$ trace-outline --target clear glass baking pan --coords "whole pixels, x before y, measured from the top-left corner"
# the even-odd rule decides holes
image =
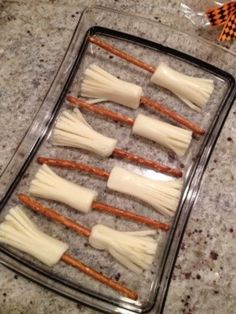
[[[169,222],[171,227],[169,233],[157,232],[158,247],[155,260],[151,269],[139,275],[135,275],[120,265],[104,252],[94,250],[87,245],[86,240],[60,225],[33,213],[25,208],[26,213],[47,233],[69,243],[71,254],[97,270],[138,292],[140,298],[136,301],[122,297],[117,293],[87,277],[78,271],[61,263],[52,268],[48,268],[27,255],[3,245],[0,246],[0,262],[15,271],[69,298],[107,312],[126,313],[160,313],[163,309],[172,271],[188,218],[195,203],[203,174],[218,136],[233,102],[236,92],[234,76],[235,69],[226,61],[235,57],[225,50],[202,39],[185,34],[143,17],[122,13],[105,7],[92,7],[84,11],[76,28],[65,56],[53,82],[35,118],[18,147],[16,152],[0,178],[1,197],[0,210],[0,220],[2,221],[9,209],[17,203],[17,193],[22,192],[27,193],[29,185],[39,166],[34,159],[40,155],[76,160],[109,170],[116,164],[153,178],[165,178],[165,176],[122,160],[111,158],[105,160],[79,150],[55,147],[50,142],[51,131],[59,112],[70,106],[64,100],[66,94],[79,95],[81,81],[85,68],[92,63],[96,63],[115,75],[142,86],[146,96],[162,102],[202,126],[208,132],[201,138],[194,138],[190,148],[183,158],[177,159],[166,150],[152,143],[130,135],[130,129],[118,123],[114,123],[90,113],[82,112],[95,129],[106,135],[118,138],[119,146],[154,160],[176,167],[182,167],[184,175],[184,187],[176,215],[172,220],[166,219],[144,204],[131,198],[106,190],[104,182],[82,173],[63,169],[54,169],[58,174],[88,187],[92,187],[99,191],[100,200],[153,218]],[[178,70],[190,75],[214,79],[214,91],[205,109],[200,113],[195,113],[170,93],[149,83],[149,74],[101,50],[88,42],[88,36],[95,34],[118,47],[153,65],[163,61]],[[89,227],[99,222],[121,230],[144,230],[144,226],[93,211],[86,216],[51,201],[41,201],[46,204]],[[142,112],[154,117],[159,115],[142,107],[135,111],[108,102],[103,106],[133,117]]]

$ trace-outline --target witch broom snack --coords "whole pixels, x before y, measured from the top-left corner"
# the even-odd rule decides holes
[[[178,169],[174,169],[165,165],[159,163],[139,156],[137,155],[116,147],[117,141],[116,139],[110,138],[103,135],[94,130],[87,122],[84,118],[80,111],[77,108],[73,111],[67,110],[62,113],[57,122],[55,126],[52,138],[53,145],[68,147],[80,148],[97,154],[103,157],[108,157],[112,155],[120,158],[128,160],[153,169],[165,173],[178,177],[182,176],[182,172]]]
[[[179,157],[183,156],[186,152],[190,144],[192,137],[192,133],[188,130],[175,126],[157,119],[152,118],[142,114],[138,114],[138,116],[134,119],[129,117],[95,105],[90,104],[81,99],[72,96],[68,96],[67,99],[73,106],[79,106],[79,107],[95,113],[99,115],[107,117],[115,121],[119,121],[132,126],[132,132],[135,134],[153,141],[175,152]]]
[[[157,246],[157,242],[152,238],[157,232],[153,230],[149,230],[130,232],[124,232],[118,231],[101,224],[97,224],[92,227],[91,230],[74,221],[67,217],[62,215],[50,208],[44,206],[38,202],[24,194],[20,194],[18,197],[20,201],[34,211],[62,224],[79,234],[88,237],[89,242],[92,247],[99,250],[105,250],[109,253],[124,266],[134,272],[139,273],[144,269],[145,270],[149,269],[153,261]]]
[[[86,97],[90,97],[98,99],[103,99],[117,103],[128,107],[133,109],[137,109],[140,105],[144,105],[160,113],[170,119],[193,131],[195,134],[202,135],[206,132],[197,125],[177,113],[170,110],[163,105],[154,101],[151,99],[143,95],[143,91],[141,87],[137,85],[117,78],[96,65],[92,64],[87,68],[85,72],[85,76],[81,85],[81,96]]]
[[[11,208],[4,221],[0,225],[0,242],[9,245],[34,257],[48,266],[51,267],[61,261],[73,267],[78,269],[94,279],[99,281],[104,284],[117,291],[121,294],[129,298],[136,300],[138,297],[137,293],[121,285],[84,264],[79,260],[67,254],[66,252],[69,248],[67,244],[49,236],[40,230],[38,228],[26,215],[18,205],[17,207]]]
[[[57,201],[67,205],[81,212],[86,213],[93,209],[104,212],[130,220],[143,223],[153,228],[159,228],[166,231],[168,230],[168,225],[137,214],[113,207],[107,204],[95,201],[98,195],[96,191],[89,189],[73,183],[59,176],[48,167],[46,163],[50,164],[51,159],[46,159],[42,157],[38,159],[40,163],[45,163],[38,171],[35,176],[30,185],[29,192],[33,195],[43,198]],[[65,161],[58,163],[58,159],[54,165],[60,165],[72,169],[82,170],[99,176],[103,178],[107,178],[108,173],[98,168],[91,167],[87,165]],[[53,165],[52,161],[50,165]]]
[[[166,181],[158,180],[153,180],[122,168],[115,166],[109,174],[108,172],[105,178],[103,169],[97,168],[95,169],[102,171],[102,176],[100,177],[107,179],[107,188],[126,194],[131,195],[144,201],[152,206],[161,213],[168,216],[173,216],[177,208],[181,192],[183,181],[174,179]],[[80,187],[58,176],[45,164],[38,170],[38,172],[30,186],[29,192],[33,195],[62,202],[79,210],[84,202],[81,198]],[[56,159],[58,160],[54,160],[54,166],[62,167],[71,169],[70,163],[74,165],[74,162],[66,161]],[[90,166],[77,163],[78,165],[78,170],[93,173]],[[50,160],[40,157],[39,162],[50,164]],[[87,202],[87,211],[91,209],[93,200],[90,196],[90,203]],[[71,185],[73,185],[73,189],[69,190]],[[60,183],[64,181],[64,186]],[[91,193],[93,195],[92,190]]]
[[[171,68],[164,63],[160,63],[158,67],[156,68],[141,61],[132,56],[125,52],[116,48],[100,39],[95,36],[89,38],[90,42],[111,53],[151,73],[152,74],[151,81],[156,84],[167,89],[168,89],[178,97],[192,109],[199,111],[205,107],[212,92],[214,88],[214,84],[213,80],[209,79],[204,79],[196,77],[189,76],[181,73]]]

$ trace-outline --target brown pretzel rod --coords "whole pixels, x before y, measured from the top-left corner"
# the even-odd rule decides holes
[[[36,212],[44,216],[60,223],[78,233],[84,236],[89,237],[91,233],[91,230],[81,225],[66,217],[62,215],[50,208],[44,206],[40,203],[24,194],[20,193],[18,196],[19,201]]]
[[[144,216],[138,215],[134,213],[125,210],[110,206],[110,205],[98,202],[92,202],[92,208],[96,210],[102,211],[113,215],[137,222],[142,223],[154,228],[160,229],[166,231],[170,228],[168,225],[155,220],[153,220]],[[87,165],[83,170],[82,164],[71,161],[42,157],[38,157],[37,161],[41,164],[45,163],[45,164],[56,167],[61,167],[88,172],[88,173],[93,174],[95,173],[88,168],[94,168]],[[24,195],[24,199],[21,195],[19,198],[24,204],[28,203],[33,209],[34,203],[30,205],[28,197],[28,201]],[[88,230],[85,232],[87,233],[90,231]],[[99,170],[101,168],[96,168]],[[98,175],[98,172],[95,174]],[[108,175],[109,177],[109,172]]]
[[[91,277],[110,287],[126,297],[131,298],[129,299],[137,300],[138,296],[137,293],[123,286],[109,278],[99,273],[93,269],[84,264],[77,259],[74,258],[66,254],[64,254],[61,258],[62,261],[71,266],[78,269],[86,274]]]
[[[177,177],[182,177],[182,173],[181,170],[173,168],[167,166],[151,160],[144,158],[141,157],[137,155],[123,150],[119,148],[115,148],[112,154],[112,155],[116,156],[120,158],[126,159],[131,161],[142,165],[153,169],[158,171],[164,173]]]
[[[107,51],[129,62],[151,73],[154,73],[156,68],[139,60],[125,52],[121,50],[116,48],[109,44],[103,41],[95,36],[91,36],[90,38],[89,36],[89,41],[94,44]]]
[[[60,167],[74,170],[78,170],[86,172],[91,174],[97,176],[107,179],[109,178],[109,173],[104,170],[100,168],[90,166],[86,164],[76,162],[67,160],[49,158],[40,156],[40,157],[37,158],[37,162],[40,164],[46,164],[55,167]]]
[[[187,128],[191,130],[195,133],[201,135],[205,134],[205,130],[201,128],[200,127],[184,117],[170,110],[159,103],[156,102],[146,97],[142,96],[140,102],[141,103],[157,111],[175,121],[179,123]]]
[[[163,230],[163,231],[167,231],[169,230],[169,226],[167,224],[159,222],[155,220],[150,219],[150,218],[138,215],[134,213],[117,208],[103,203],[97,202],[93,202],[92,207],[97,210],[108,213],[110,213],[113,215],[138,222],[141,223],[143,223],[151,227]]]
[[[134,120],[131,118],[127,116],[123,115],[95,105],[90,104],[83,100],[77,98],[73,96],[67,96],[66,98],[71,104],[75,106],[80,106],[78,107],[83,108],[91,112],[93,112],[101,116],[107,117],[113,120],[113,121],[117,121],[125,123],[131,126],[134,124]]]

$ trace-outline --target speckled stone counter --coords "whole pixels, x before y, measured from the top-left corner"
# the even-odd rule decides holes
[[[74,0],[66,1],[62,0],[56,1],[5,1],[4,3],[0,1],[0,122],[1,127],[0,146],[0,172],[14,151],[19,140],[24,135],[25,127],[34,116],[34,109],[30,103],[40,103],[44,96],[62,58],[80,14],[85,5],[95,3],[114,7],[131,12],[147,15],[151,18],[159,19],[162,12],[175,12],[179,6],[180,1],[169,1],[155,0],[145,1],[80,1]],[[223,313],[232,314],[236,312],[236,243],[235,239],[236,195],[235,190],[236,168],[235,164],[236,156],[236,148],[235,144],[236,134],[236,109],[235,104],[228,117],[205,173],[197,204],[192,213],[183,240],[173,275],[166,303],[165,314],[177,314],[181,313],[190,314],[219,314]],[[98,312],[68,300],[17,275],[0,265],[0,314],[55,313],[96,313]],[[179,28],[188,29],[188,20],[183,20],[183,25],[178,25]],[[229,47],[236,52],[235,44]],[[163,21],[171,25],[171,21],[164,21],[164,16]]]

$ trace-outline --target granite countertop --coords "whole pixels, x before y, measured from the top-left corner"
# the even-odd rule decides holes
[[[45,1],[9,0],[4,2],[0,2],[0,125],[5,127],[1,128],[0,147],[0,173],[9,157],[13,153],[20,138],[24,135],[25,127],[32,118],[35,109],[29,104],[41,102],[64,54],[74,28],[85,5],[98,4],[114,7],[127,11],[146,15],[154,19],[162,19],[164,23],[172,24],[170,20],[164,22],[165,17],[161,17],[163,12],[175,13],[179,7],[180,1],[151,0],[146,2],[141,0],[93,1],[71,0]],[[236,196],[235,190],[236,168],[235,164],[236,154],[235,142],[236,138],[236,108],[234,103],[217,143],[204,176],[197,204],[191,214],[175,267],[168,295],[164,313],[208,314],[235,313],[236,305],[236,253],[235,240],[236,230],[234,221],[236,216]],[[49,313],[83,313],[90,314],[98,312],[66,299],[15,274],[0,264],[0,313],[6,314]],[[181,25],[177,25],[181,29],[188,29],[190,23],[184,18]],[[16,122],[17,132],[12,126],[12,121]],[[229,47],[235,52],[236,48],[235,43]],[[187,1],[191,4],[195,5],[195,1]],[[208,1],[201,1],[203,5]]]

